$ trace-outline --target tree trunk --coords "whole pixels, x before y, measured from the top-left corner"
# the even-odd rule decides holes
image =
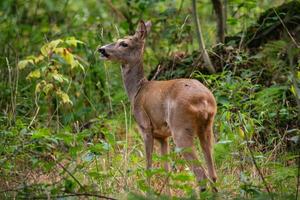
[[[196,4],[196,0],[192,0],[192,6],[194,19],[196,27],[197,37],[199,43],[199,47],[202,52],[203,56],[204,63],[207,70],[211,73],[215,73],[215,69],[212,64],[208,54],[205,47],[204,40],[203,40],[201,28],[199,19],[197,13]]]
[[[223,2],[224,6],[224,26],[225,34],[227,34],[227,23],[225,22],[227,22],[228,8],[228,0],[224,0],[224,4]]]
[[[225,19],[225,12],[224,6],[222,0],[211,0],[213,5],[214,10],[216,15],[217,27],[217,34],[218,42],[223,43],[224,43],[225,37],[225,28],[226,24]]]

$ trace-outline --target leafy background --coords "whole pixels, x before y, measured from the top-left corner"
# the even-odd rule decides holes
[[[97,46],[109,43],[134,31],[139,19],[152,20],[153,27],[148,39],[144,59],[144,66],[147,74],[151,74],[159,64],[179,53],[184,55],[183,63],[189,63],[180,68],[163,73],[157,79],[165,79],[186,76],[198,79],[212,90],[218,102],[218,111],[214,128],[216,136],[215,157],[219,179],[217,183],[220,193],[214,194],[209,190],[201,195],[202,198],[248,199],[255,198],[295,198],[297,183],[297,157],[299,160],[299,124],[296,104],[297,90],[293,84],[294,75],[299,82],[299,57],[295,56],[296,62],[295,74],[290,69],[286,59],[289,55],[299,55],[299,49],[288,50],[292,43],[289,37],[283,37],[279,40],[269,42],[263,45],[253,54],[250,50],[227,46],[232,53],[230,59],[230,66],[215,74],[208,75],[199,68],[194,68],[193,55],[199,55],[194,26],[191,11],[191,2],[181,0],[145,0],[125,1],[109,0],[105,1],[95,0],[50,0],[46,1],[38,0],[25,1],[17,0],[6,0],[0,2],[0,113],[0,197],[5,199],[16,198],[51,198],[73,196],[78,197],[82,194],[90,194],[93,199],[99,194],[119,199],[126,198],[171,198],[164,195],[165,179],[169,179],[174,198],[197,198],[194,178],[181,158],[180,151],[172,147],[173,151],[166,157],[154,156],[155,166],[151,171],[144,171],[145,160],[142,140],[132,116],[129,102],[124,91],[118,64],[101,62],[95,50]],[[228,0],[227,15],[227,35],[241,35],[250,25],[254,24],[263,11],[282,4],[285,0]],[[197,11],[200,17],[205,42],[210,52],[214,52],[216,27],[212,5],[209,0],[198,1]],[[159,163],[167,159],[172,163],[172,173],[166,174],[160,167]],[[147,187],[146,176],[152,176],[152,188]],[[202,155],[197,142],[197,148],[202,161]],[[271,190],[271,195],[267,193],[266,186]],[[265,182],[261,178],[260,173],[264,176]]]

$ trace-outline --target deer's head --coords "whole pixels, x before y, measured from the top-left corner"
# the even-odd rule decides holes
[[[135,62],[142,58],[144,47],[145,39],[150,30],[151,26],[151,22],[146,22],[140,21],[137,27],[135,34],[131,36],[127,36],[121,39],[119,39],[115,42],[107,45],[105,45],[97,49],[97,50],[100,54],[100,58],[103,59],[111,60],[120,62],[126,64]]]

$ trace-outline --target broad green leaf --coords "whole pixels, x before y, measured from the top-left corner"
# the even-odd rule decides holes
[[[34,139],[38,139],[47,137],[51,134],[50,133],[48,129],[36,129],[38,130],[34,131],[31,138]]]
[[[57,40],[54,40],[49,43],[46,44],[42,46],[41,51],[42,55],[47,56],[48,56],[51,51],[55,51],[54,50],[58,45],[60,43],[64,41],[60,39]]]
[[[40,55],[34,58],[34,62],[37,63],[43,60],[44,58],[44,56],[42,55]]]
[[[18,63],[18,67],[19,69],[23,69],[29,64],[34,64],[33,60],[31,59],[27,60],[22,60]]]
[[[74,68],[77,64],[75,61],[73,54],[72,54],[67,50],[65,50],[62,56],[63,56],[64,60],[65,59],[67,63],[71,65],[71,68]]]
[[[49,48],[54,49],[58,46],[59,43],[63,42],[63,40],[59,39],[55,40],[52,41],[48,44]]]
[[[65,142],[65,144],[70,145],[71,145],[72,142],[74,137],[73,136],[72,134],[68,133],[60,133],[56,135],[57,138]]]
[[[36,70],[35,70],[31,72],[27,75],[26,79],[33,79],[40,78],[41,74],[39,69],[38,69]]]
[[[57,55],[58,54],[62,55],[64,52],[65,50],[66,52],[66,49],[61,47],[57,48],[55,48],[54,51]]]
[[[79,44],[83,44],[85,43],[79,40],[75,39],[75,37],[70,37],[66,39],[65,42],[69,45],[76,47],[78,43]]]
[[[89,149],[92,153],[97,154],[98,154],[98,155],[104,151],[103,146],[103,145],[98,143],[98,144],[93,145],[89,147]]]
[[[65,81],[66,82],[70,81],[64,76],[63,75],[56,72],[54,73],[49,74],[51,75],[53,79],[61,83]]]

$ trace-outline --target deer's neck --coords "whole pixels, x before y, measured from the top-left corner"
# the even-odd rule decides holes
[[[147,80],[144,75],[144,71],[142,61],[139,61],[135,63],[125,64],[122,65],[122,74],[124,85],[131,103],[133,104],[134,100],[135,97],[141,88],[144,82],[148,81]]]

